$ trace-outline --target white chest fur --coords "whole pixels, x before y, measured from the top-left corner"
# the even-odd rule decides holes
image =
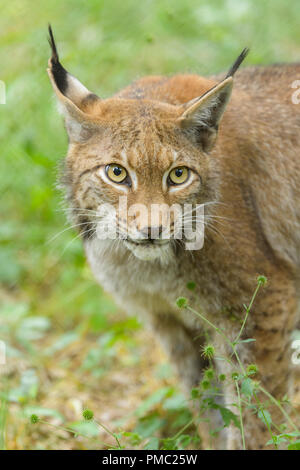
[[[121,245],[115,244],[108,240],[99,240],[95,239],[85,242],[86,255],[94,275],[101,286],[112,295],[117,304],[128,313],[133,315],[137,314],[146,319],[153,315],[174,315],[180,318],[186,325],[194,328],[198,322],[196,317],[185,310],[180,310],[176,305],[176,299],[183,295],[191,295],[186,288],[187,282],[191,280],[185,270],[180,269],[175,256],[168,264],[160,264],[159,260],[151,262],[139,260]]]

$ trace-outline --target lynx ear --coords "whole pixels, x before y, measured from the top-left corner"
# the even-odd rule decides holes
[[[209,152],[212,148],[216,140],[219,124],[231,95],[233,84],[233,76],[236,71],[250,50],[246,48],[242,52],[228,72],[224,80],[209,90],[201,96],[192,100],[184,105],[183,113],[179,119],[180,126],[186,130],[193,140],[199,144],[205,152]]]
[[[60,63],[55,43],[51,26],[49,24],[49,43],[51,47],[52,53],[48,63],[49,67],[47,71],[54,90],[57,96],[60,110],[64,116],[67,131],[71,141],[81,141],[87,138],[90,130],[93,126],[91,116],[96,103],[100,101],[99,97],[91,92],[78,80],[66,71],[64,67]]]

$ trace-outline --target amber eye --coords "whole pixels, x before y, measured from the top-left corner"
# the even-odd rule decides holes
[[[121,166],[117,164],[110,164],[106,166],[106,173],[110,180],[111,180],[116,183],[120,183],[124,182],[128,175],[126,169]]]
[[[190,170],[186,167],[178,167],[171,170],[171,172],[169,174],[169,183],[177,185],[182,184],[186,182],[189,176]]]

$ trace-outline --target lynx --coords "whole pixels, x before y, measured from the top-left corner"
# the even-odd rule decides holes
[[[176,369],[180,380],[187,390],[198,385],[208,362],[201,353],[205,334],[203,322],[189,311],[179,308],[175,301],[178,296],[187,297],[192,307],[205,313],[207,319],[221,327],[232,340],[237,336],[245,313],[243,305],[249,303],[259,273],[269,278],[267,285],[258,295],[242,337],[256,340],[239,345],[238,352],[244,364],[256,363],[259,371],[258,378],[271,395],[279,399],[289,392],[292,383],[290,334],[295,327],[299,293],[300,257],[300,108],[293,104],[291,84],[300,77],[300,64],[245,68],[236,72],[248,51],[244,50],[225,76],[208,78],[185,74],[170,77],[152,76],[141,78],[108,99],[101,99],[68,73],[60,63],[52,31],[49,27],[52,55],[49,61],[48,73],[64,119],[69,141],[63,176],[72,222],[78,226],[87,258],[96,279],[125,311],[138,314],[160,339]],[[163,210],[154,223],[149,215],[141,217],[135,207],[185,205],[204,206],[204,244],[199,250],[186,250],[185,239],[176,240],[175,222],[183,225],[185,219],[198,221],[193,212],[170,216],[170,238],[163,238],[164,224]],[[244,424],[247,449],[262,449],[270,438],[267,427],[260,421],[255,413],[245,410]],[[219,448],[241,449],[241,438],[237,428],[229,428],[221,432],[215,446]],[[115,239],[98,237],[97,230],[105,223],[117,227]],[[235,390],[224,382],[224,403],[230,406],[235,400]],[[228,347],[219,334],[212,341],[220,351],[229,354]],[[226,363],[217,361],[216,366],[221,373],[230,374],[232,369]],[[211,412],[212,428],[221,426],[219,412]],[[98,209],[104,203],[116,210],[100,216]],[[122,197],[127,201],[128,216],[120,209],[119,202]],[[274,407],[272,417],[275,422],[281,419]],[[189,281],[196,283],[193,291],[186,289]]]

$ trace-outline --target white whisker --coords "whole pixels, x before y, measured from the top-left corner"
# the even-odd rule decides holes
[[[69,230],[73,229],[79,226],[86,225],[89,223],[87,222],[82,222],[84,223],[79,223],[68,227],[52,237],[50,240],[46,241],[46,245],[50,243],[65,232]]]

